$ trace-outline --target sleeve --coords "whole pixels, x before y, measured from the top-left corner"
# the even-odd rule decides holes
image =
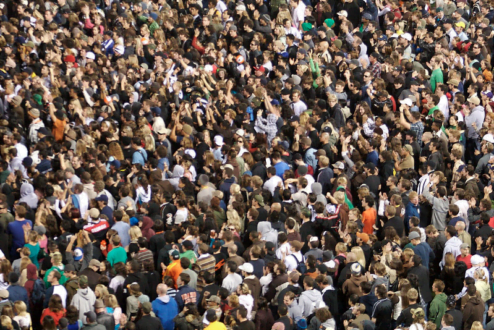
[[[428,188],[430,187],[425,187],[423,192],[423,196],[433,205],[434,205],[435,200],[435,196],[434,198],[430,193]]]
[[[437,313],[438,315],[438,309],[437,305],[434,301],[430,304],[429,317],[429,321],[436,323]],[[464,313],[466,312],[465,310]]]

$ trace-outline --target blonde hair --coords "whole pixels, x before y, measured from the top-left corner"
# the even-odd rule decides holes
[[[131,240],[136,240],[141,237],[142,237],[142,233],[140,228],[137,226],[132,226],[129,231],[129,233]]]
[[[23,316],[27,315],[27,307],[25,303],[23,301],[19,300],[14,303],[14,307],[16,314],[20,315],[18,316]]]
[[[1,323],[1,325],[6,328],[6,329],[11,330],[13,329],[12,320],[9,316],[3,315],[0,317]]]
[[[105,301],[105,305],[108,307],[115,308],[113,309],[120,307],[118,303],[118,301],[115,295],[111,294],[110,294],[106,296],[104,300]]]
[[[337,191],[336,193],[335,191],[334,197],[339,204],[344,204],[345,202],[345,193],[341,191]]]
[[[250,290],[248,285],[244,283],[242,284],[241,284],[239,288],[240,288],[240,290],[241,294],[245,294],[246,295],[251,294],[251,290]]]
[[[62,256],[60,252],[56,252],[52,254],[51,257],[53,260],[53,265],[56,266],[61,265],[62,263]]]
[[[361,247],[357,246],[355,246],[351,248],[351,252],[356,254],[357,260],[360,265],[365,268],[366,267],[366,263],[365,256]]]
[[[230,225],[234,226],[237,232],[243,232],[243,222],[238,213],[236,210],[228,210],[226,216],[227,214],[227,224]]]
[[[104,299],[109,295],[109,291],[108,291],[107,287],[102,284],[97,284],[97,285],[94,292],[95,294],[98,299]],[[97,293],[99,293],[99,296],[97,295],[96,294]]]
[[[474,321],[472,325],[471,330],[483,330],[483,328],[482,323],[478,321]]]

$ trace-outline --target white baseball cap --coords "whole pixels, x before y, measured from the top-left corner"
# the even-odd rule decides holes
[[[89,59],[95,60],[95,54],[92,52],[87,52],[86,54],[86,58]]]
[[[220,146],[224,145],[224,141],[222,136],[218,135],[217,134],[214,138],[214,143],[219,146]]]
[[[343,10],[340,11],[336,14],[339,16],[341,16],[348,17],[348,15],[347,11]]]
[[[411,107],[413,104],[412,100],[409,98],[405,98],[405,99],[400,101],[400,103]]]
[[[239,265],[239,269],[246,272],[247,273],[253,273],[254,269],[253,270],[253,265],[250,263],[245,263],[240,266]]]

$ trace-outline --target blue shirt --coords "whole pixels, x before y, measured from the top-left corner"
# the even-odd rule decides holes
[[[145,167],[145,163],[148,156],[147,157],[147,153],[144,148],[139,148],[133,153],[132,160],[132,164],[140,164]]]
[[[22,227],[24,225],[29,223],[32,228],[32,221],[30,220],[25,220],[27,219],[20,221],[16,220],[8,224],[8,234],[12,234],[12,247],[11,251],[15,251],[19,248],[25,247],[24,246],[25,242],[24,237],[24,231]],[[13,255],[17,255],[19,254],[15,254]]]
[[[276,170],[276,175],[282,178],[285,171],[290,169],[289,165],[286,163],[282,161],[278,163],[274,165],[274,166]]]
[[[112,229],[118,232],[119,238],[120,236],[122,246],[125,247],[129,245],[130,243],[130,238],[129,234],[130,226],[126,222],[120,221],[116,222]]]
[[[366,160],[367,163],[371,162],[375,164],[377,167],[378,163],[379,157],[376,151],[375,150],[369,153],[368,154]]]

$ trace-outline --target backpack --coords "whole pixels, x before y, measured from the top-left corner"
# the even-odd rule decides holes
[[[43,301],[45,297],[45,293],[46,291],[44,283],[41,279],[38,279],[34,280],[30,279],[27,281],[31,281],[34,282],[33,289],[30,300],[33,305],[35,305],[40,302],[44,302]]]
[[[302,261],[299,261],[295,254],[292,254],[297,263],[297,265],[296,270],[301,274],[305,274],[307,271],[307,267],[303,261],[303,257],[302,256]]]

